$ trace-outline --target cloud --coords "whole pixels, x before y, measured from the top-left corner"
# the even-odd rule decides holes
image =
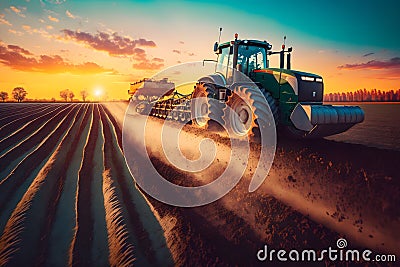
[[[21,54],[28,55],[34,55],[28,51],[18,46],[14,45],[7,45],[8,50],[16,52]]]
[[[59,22],[59,19],[56,18],[50,15],[48,17],[49,20],[55,22]]]
[[[372,52],[370,53],[364,54],[363,57],[367,57],[376,53]]]
[[[185,44],[184,41],[179,41],[180,44]]]
[[[146,59],[139,62],[132,64],[133,68],[140,70],[157,70],[163,67],[164,65],[164,60],[159,58],[154,58],[151,60]]]
[[[27,50],[21,47],[14,45],[10,45],[0,44],[0,63],[1,63],[13,69],[29,72],[58,73],[88,74],[104,73],[109,72],[115,73],[115,71],[111,69],[106,69],[93,62],[87,62],[80,64],[73,64],[66,62],[60,55],[45,55],[35,56]]]
[[[400,68],[400,57],[395,57],[386,61],[372,60],[366,63],[347,64],[336,67],[339,69],[351,70],[368,69],[389,69]]]
[[[23,25],[22,28],[26,31],[28,32],[31,31],[31,26],[27,25]]]
[[[144,50],[136,48],[137,46],[146,47],[155,47],[156,45],[153,41],[140,38],[135,40],[130,37],[124,37],[115,32],[111,34],[104,32],[99,32],[95,34],[87,33],[89,32],[74,31],[67,29],[61,31],[64,35],[63,39],[74,41],[78,43],[84,44],[94,49],[99,51],[103,51],[107,52],[111,56],[140,56],[140,54],[143,54]]]
[[[10,6],[10,9],[19,16],[23,17],[24,18],[26,17],[25,14],[22,13],[23,10],[26,10],[26,7],[22,7],[18,8],[14,6]]]
[[[4,14],[0,14],[0,24],[4,24],[10,26],[12,26],[12,24],[4,18],[6,16]]]
[[[34,28],[28,25],[22,25],[22,27],[27,33],[32,35],[33,33],[38,34],[45,38],[52,39],[56,38],[57,37],[51,34],[45,30],[41,28],[40,29]],[[49,26],[46,26],[46,28],[50,29]]]
[[[10,6],[10,9],[16,13],[17,14],[21,12],[21,10],[14,6]]]
[[[157,70],[163,67],[164,65],[164,59],[158,58],[156,57],[151,60],[147,58],[146,51],[140,48],[135,48],[136,52],[136,54],[131,58],[136,62],[131,66],[134,68],[140,70]]]
[[[69,18],[74,19],[76,18],[76,16],[72,14],[69,10],[66,10],[66,14]]]
[[[9,32],[15,35],[20,36],[24,35],[24,33],[22,32],[11,29],[8,29],[8,33]]]
[[[189,56],[195,56],[195,53],[188,53]]]
[[[52,4],[57,5],[64,4],[62,3],[66,2],[66,0],[40,0],[40,2],[42,6],[46,6],[46,4],[50,4],[50,5]]]
[[[103,32],[99,31],[95,34],[87,33],[89,32],[74,31],[67,29],[63,29],[61,32],[65,35],[60,38],[66,40],[70,40],[85,45],[98,51],[103,51],[114,57],[130,57],[133,61],[133,68],[140,70],[154,70],[162,68],[164,65],[164,59],[158,58],[148,59],[146,51],[139,47],[157,47],[154,41],[143,39],[144,38],[135,39],[126,36],[122,36],[115,32],[111,34],[107,32]]]
[[[175,49],[171,51],[174,53],[181,54],[181,51]]]

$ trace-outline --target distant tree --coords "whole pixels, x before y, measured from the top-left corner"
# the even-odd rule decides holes
[[[1,98],[4,103],[7,98],[8,100],[8,93],[3,91],[1,92],[0,93],[0,98]]]
[[[53,97],[52,99],[51,97],[51,101],[54,102],[57,100]]]
[[[19,102],[22,102],[25,98],[27,94],[26,90],[22,87],[18,87],[14,88],[12,92],[13,98]]]
[[[80,94],[82,98],[83,102],[85,102],[87,97],[88,97],[89,94],[86,89],[84,91],[83,89],[80,93]]]
[[[69,91],[68,96],[69,97],[71,102],[72,102],[74,97],[75,97],[74,93],[71,91]]]
[[[69,96],[70,91],[68,90],[70,89],[67,89],[60,91],[60,97],[66,102]]]

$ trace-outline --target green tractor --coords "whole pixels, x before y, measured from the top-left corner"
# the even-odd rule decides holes
[[[236,33],[233,41],[221,43],[215,42],[214,51],[217,55],[215,73],[206,76],[199,79],[191,96],[192,99],[206,99],[191,106],[191,111],[193,123],[201,127],[205,126],[212,120],[225,124],[238,136],[252,135],[263,119],[267,124],[271,117],[267,115],[268,105],[277,126],[283,131],[291,136],[300,138],[309,137],[323,137],[343,132],[364,120],[364,112],[359,106],[345,106],[323,105],[323,94],[324,86],[322,77],[318,75],[294,70],[291,69],[291,56],[292,48],[286,49],[285,44],[282,45],[282,50],[273,53],[271,44],[266,41],[252,40],[240,40]],[[280,55],[280,68],[269,67],[269,56]],[[238,71],[250,78],[252,82],[240,81]],[[235,117],[227,111],[227,105],[235,112]],[[207,101],[207,99],[214,99],[219,101]],[[265,100],[259,95],[263,94]]]

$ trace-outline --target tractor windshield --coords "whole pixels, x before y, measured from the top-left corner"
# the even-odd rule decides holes
[[[241,65],[241,69],[244,74],[249,75],[253,70],[266,68],[266,51],[264,47],[262,47],[251,45],[239,45],[238,52],[237,65]]]
[[[249,75],[253,70],[258,69],[262,69],[267,67],[266,49],[264,47],[252,45],[242,44],[238,45],[237,58],[237,66],[244,74]],[[216,67],[216,71],[224,75],[228,80],[232,75],[232,68],[237,68],[233,66],[234,59],[234,55],[229,53],[231,52],[230,46],[221,47],[221,52],[218,57],[218,63]]]

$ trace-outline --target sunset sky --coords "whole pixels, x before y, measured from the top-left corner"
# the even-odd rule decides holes
[[[397,0],[367,1],[298,1],[290,0],[273,2],[265,1],[261,4],[255,4],[256,1],[158,1],[154,0],[140,1],[83,1],[61,0],[0,0],[0,90],[10,93],[15,86],[23,86],[28,92],[28,98],[60,98],[59,91],[69,88],[79,98],[79,92],[86,88],[92,100],[106,96],[110,99],[126,99],[129,83],[150,76],[167,67],[180,63],[216,58],[212,50],[213,44],[218,38],[218,28],[223,26],[222,41],[231,40],[235,32],[239,33],[239,38],[268,40],[276,51],[281,47],[283,35],[287,35],[287,46],[293,46],[292,68],[323,75],[325,83],[325,92],[350,91],[362,88],[387,90],[400,88],[400,36],[398,26],[398,13],[400,6]],[[271,58],[271,63],[277,67],[277,58]]]

